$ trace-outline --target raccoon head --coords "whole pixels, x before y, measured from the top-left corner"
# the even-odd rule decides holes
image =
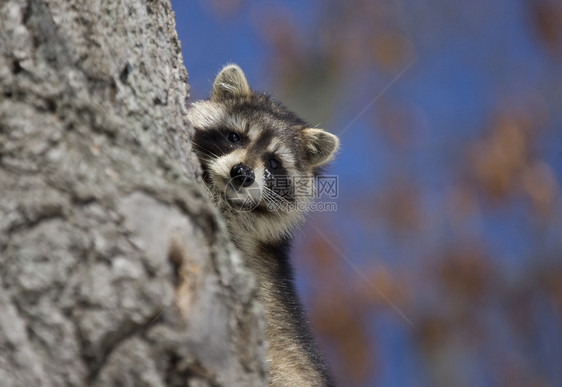
[[[232,223],[265,241],[279,238],[290,233],[302,220],[306,205],[313,193],[314,177],[325,164],[332,159],[338,147],[339,141],[337,137],[320,129],[312,128],[281,104],[265,94],[251,91],[242,69],[235,65],[226,65],[216,77],[209,100],[195,101],[188,110],[188,116],[194,127],[193,147],[200,161],[206,186],[232,228]]]

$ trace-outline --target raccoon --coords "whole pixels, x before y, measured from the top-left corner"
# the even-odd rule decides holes
[[[301,119],[267,94],[251,91],[243,71],[238,66],[231,64],[223,68],[214,81],[209,99],[194,102],[188,109],[188,116],[194,127],[193,147],[201,163],[204,183],[212,199],[223,215],[233,242],[243,254],[246,264],[256,277],[258,285],[258,297],[265,307],[268,372],[270,386],[333,386],[325,361],[317,349],[293,283],[293,273],[289,258],[291,234],[304,221],[304,209],[311,195],[299,195],[296,186],[299,180],[305,184],[312,184],[314,178],[333,157],[340,143],[337,137],[321,129],[312,128]]]

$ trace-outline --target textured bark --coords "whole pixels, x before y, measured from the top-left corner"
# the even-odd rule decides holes
[[[123,385],[263,385],[265,376],[262,310],[255,300],[254,283],[228,240],[224,225],[202,192],[198,179],[199,167],[190,147],[191,129],[184,116],[188,85],[169,1],[3,0],[0,4],[0,385],[5,386]]]

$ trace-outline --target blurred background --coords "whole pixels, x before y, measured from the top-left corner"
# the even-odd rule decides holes
[[[298,274],[297,284],[336,379],[341,386],[562,386],[562,1],[547,0],[436,0],[260,1],[228,0],[172,1],[193,99],[206,98],[217,70],[230,61],[241,65],[254,89],[269,91],[310,123],[339,135],[343,146],[329,173],[338,176],[337,212],[313,212],[296,239],[293,253]]]

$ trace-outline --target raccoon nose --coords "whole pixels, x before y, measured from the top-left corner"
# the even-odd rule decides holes
[[[230,173],[232,179],[231,182],[236,189],[243,187],[247,187],[253,184],[255,177],[253,170],[248,166],[244,164],[240,163],[233,166]]]

